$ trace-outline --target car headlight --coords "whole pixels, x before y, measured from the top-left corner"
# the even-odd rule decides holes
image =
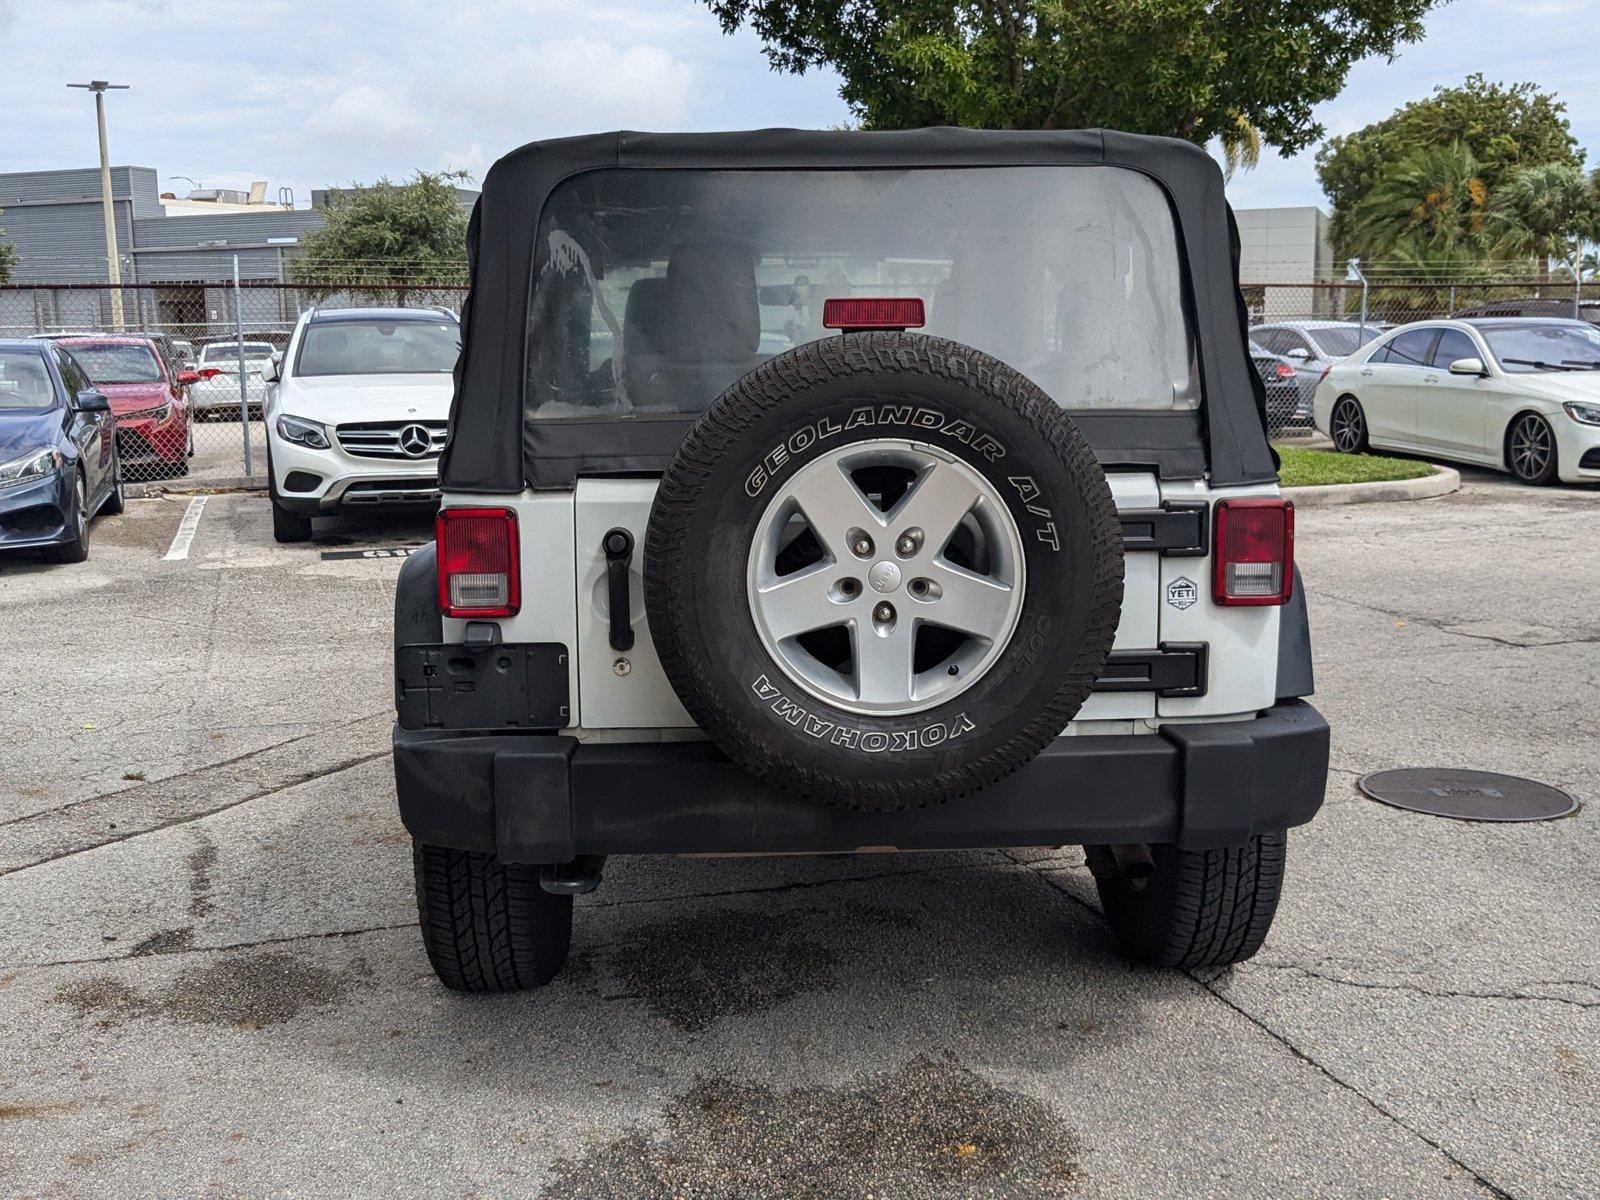
[[[25,456],[0,464],[0,489],[35,482],[50,477],[60,465],[62,460],[59,452],[52,448],[31,452]]]
[[[171,401],[158,406],[126,413],[122,415],[121,420],[133,420],[152,419],[159,423],[165,421],[171,416],[172,408]]]
[[[1567,415],[1575,421],[1583,424],[1600,426],[1600,404],[1577,402],[1564,402],[1563,408]]]
[[[280,415],[277,420],[276,427],[278,434],[288,442],[316,449],[327,449],[331,447],[331,443],[326,426],[316,422],[288,415]]]

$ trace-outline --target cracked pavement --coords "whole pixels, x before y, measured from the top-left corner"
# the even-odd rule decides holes
[[[20,1196],[750,1196],[1575,1197],[1600,1195],[1600,851],[1591,809],[1544,825],[1469,825],[1404,813],[1357,796],[1355,777],[1387,766],[1446,765],[1528,774],[1593,802],[1600,770],[1600,558],[1592,548],[1600,491],[1526,489],[1467,471],[1462,493],[1434,501],[1303,511],[1296,534],[1317,649],[1318,704],[1334,724],[1334,769],[1324,812],[1291,838],[1287,896],[1264,950],[1248,965],[1194,976],[1128,967],[1113,955],[1077,848],[843,858],[613,861],[600,892],[579,900],[570,967],[544,992],[490,999],[451,995],[433,981],[416,932],[407,838],[394,813],[387,753],[391,560],[320,561],[315,547],[274,547],[261,497],[214,496],[187,562],[160,561],[184,502],[134,500],[125,519],[100,523],[86,567],[0,562],[0,633],[14,655],[0,710],[0,1194]],[[339,548],[419,542],[427,521],[369,517],[332,527]]]

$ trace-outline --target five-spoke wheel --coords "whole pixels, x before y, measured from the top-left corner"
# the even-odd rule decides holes
[[[846,710],[884,715],[909,714],[947,701],[980,678],[1006,646],[1022,606],[1024,561],[1021,535],[992,483],[964,462],[908,439],[881,439],[850,445],[819,457],[793,476],[768,505],[748,556],[748,596],[762,644],[798,686]]]

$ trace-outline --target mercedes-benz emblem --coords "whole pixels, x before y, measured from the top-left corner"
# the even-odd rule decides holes
[[[402,428],[398,434],[398,444],[401,451],[409,457],[418,458],[428,453],[432,447],[432,435],[430,430],[419,424],[411,424]]]

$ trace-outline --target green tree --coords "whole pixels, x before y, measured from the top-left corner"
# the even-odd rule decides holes
[[[4,284],[10,281],[14,271],[16,262],[16,255],[15,248],[5,237],[3,228],[0,228],[0,284]],[[4,211],[0,211],[1,216]]]
[[[1569,130],[1564,103],[1527,82],[1509,86],[1487,82],[1481,74],[1473,74],[1457,87],[1438,87],[1430,97],[1407,104],[1388,117],[1352,133],[1329,140],[1316,154],[1318,177],[1333,209],[1332,237],[1340,255],[1369,253],[1352,238],[1351,219],[1356,208],[1395,163],[1419,149],[1462,143],[1476,156],[1482,181],[1492,196],[1501,181],[1518,167],[1554,162],[1580,166],[1583,156]]]
[[[995,128],[1105,127],[1182,137],[1202,143],[1218,137],[1232,160],[1247,162],[1255,138],[1284,152],[1299,151],[1322,136],[1312,108],[1340,92],[1353,62],[1421,38],[1421,18],[1438,0],[1307,0],[1269,5],[1240,0],[823,0],[705,0],[728,34],[748,24],[763,40],[772,68],[792,74],[827,65],[842,76],[841,95],[862,128],[885,129],[947,124]]]
[[[1600,178],[1587,176],[1580,168],[1566,163],[1547,163],[1522,168],[1513,173],[1495,195],[1494,222],[1498,249],[1511,256],[1535,258],[1540,280],[1548,280],[1551,259],[1557,261],[1572,277],[1582,269],[1584,243],[1600,240]]]
[[[383,177],[370,186],[354,186],[331,194],[322,228],[300,239],[301,251],[290,263],[290,279],[319,297],[342,291],[370,298],[393,298],[396,304],[404,303],[405,286],[458,283],[465,279],[467,217],[459,203],[454,184],[467,180],[464,172],[418,173],[411,181],[397,184]]]

